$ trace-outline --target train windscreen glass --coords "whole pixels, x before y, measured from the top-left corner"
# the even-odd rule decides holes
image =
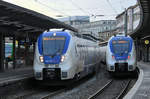
[[[65,43],[65,37],[59,37],[55,36],[53,37],[44,37],[43,40],[43,55],[47,56],[51,56],[60,55],[63,51]]]
[[[129,51],[129,41],[121,40],[117,41],[113,40],[115,41],[112,41],[112,45],[114,53],[117,54],[128,53]]]

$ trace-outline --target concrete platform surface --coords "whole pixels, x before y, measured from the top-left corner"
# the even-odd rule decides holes
[[[0,74],[0,87],[3,86],[5,86],[16,82],[21,81],[25,79],[28,79],[33,77],[33,71],[32,67],[27,67],[29,68],[20,68],[15,70],[11,70],[1,73]]]
[[[140,74],[138,79],[136,83],[126,96],[125,95],[124,99],[150,99],[150,63],[138,62],[138,66],[140,70]]]

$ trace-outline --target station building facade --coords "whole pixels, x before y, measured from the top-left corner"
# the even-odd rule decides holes
[[[114,29],[106,31],[100,32],[99,35],[102,40],[107,41],[108,41],[109,38],[116,34],[117,34],[117,29],[115,27]]]
[[[70,17],[60,18],[58,20],[70,25],[74,26],[75,25],[85,24],[90,22],[90,17],[88,16],[68,16]]]
[[[103,33],[106,31],[111,31],[115,29],[116,27],[116,20],[103,20],[92,22],[90,22],[90,17],[88,16],[71,16],[73,17],[63,18],[59,19],[59,20],[71,25],[79,30],[79,33],[84,34],[90,34],[97,38],[104,39],[103,37]]]
[[[77,25],[73,26],[77,28],[78,28],[80,33],[84,34],[89,33],[96,37],[101,38],[99,39],[104,39],[102,38],[103,34],[102,33],[106,31],[110,31],[115,29],[116,25],[116,21],[114,20],[101,20],[100,21],[90,22],[85,24]]]
[[[118,15],[116,17],[116,22],[115,26],[112,27],[115,27],[109,30],[106,30],[99,33],[100,38],[102,38],[107,41],[112,35],[119,33],[125,33],[125,24],[127,23],[127,33],[131,33],[132,32],[136,29],[139,24],[141,16],[140,8],[138,4],[138,3],[135,5],[131,6],[128,8],[127,8],[126,12],[124,11]],[[126,21],[127,19],[127,22]]]
[[[117,23],[117,27],[116,27],[118,30],[118,32],[125,33],[125,29],[126,19],[127,21],[127,33],[130,33],[134,31],[132,30],[135,30],[139,24],[141,16],[141,13],[140,8],[138,4],[137,4],[133,6],[131,6],[125,11],[120,14],[116,17]]]

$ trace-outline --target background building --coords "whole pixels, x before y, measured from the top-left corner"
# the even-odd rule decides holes
[[[115,27],[115,29],[107,31],[104,31],[99,33],[99,37],[103,40],[106,41],[113,35],[117,34],[117,29]]]
[[[72,17],[63,18],[59,19],[59,20],[71,25],[79,30],[79,33],[84,34],[90,34],[96,37],[97,38],[101,37],[100,36],[100,33],[104,33],[106,31],[111,31],[115,29],[116,27],[116,20],[103,20],[92,22],[90,22],[90,17],[88,16],[70,16]]]
[[[99,33],[103,33],[102,32],[114,30],[116,27],[116,21],[114,20],[99,20],[101,21],[90,22],[85,24],[75,25],[73,26],[76,28],[78,28],[80,33],[83,34],[91,34],[96,37],[99,37]]]
[[[59,18],[58,20],[70,25],[77,25],[89,23],[90,17],[88,16],[69,16],[71,17]]]
[[[118,30],[116,31],[120,32],[125,33],[125,26],[127,26],[127,27],[126,30],[127,28],[127,33],[129,33],[136,29],[139,24],[140,20],[140,15],[141,17],[140,12],[141,14],[140,9],[140,8],[138,4],[135,5],[130,7],[126,10],[126,13],[125,11],[120,14],[116,17],[117,22],[117,26]],[[127,17],[127,21],[126,23],[126,19]],[[127,25],[126,24],[127,22]]]

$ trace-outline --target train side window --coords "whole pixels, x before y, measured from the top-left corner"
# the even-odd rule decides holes
[[[84,48],[82,47],[80,47],[80,58],[83,59],[84,59],[84,50],[83,52]]]
[[[80,57],[81,57],[80,52],[81,54],[81,45],[77,44],[76,45],[75,49],[76,51],[76,55]]]
[[[75,51],[78,56],[78,54],[77,45],[75,45]]]

